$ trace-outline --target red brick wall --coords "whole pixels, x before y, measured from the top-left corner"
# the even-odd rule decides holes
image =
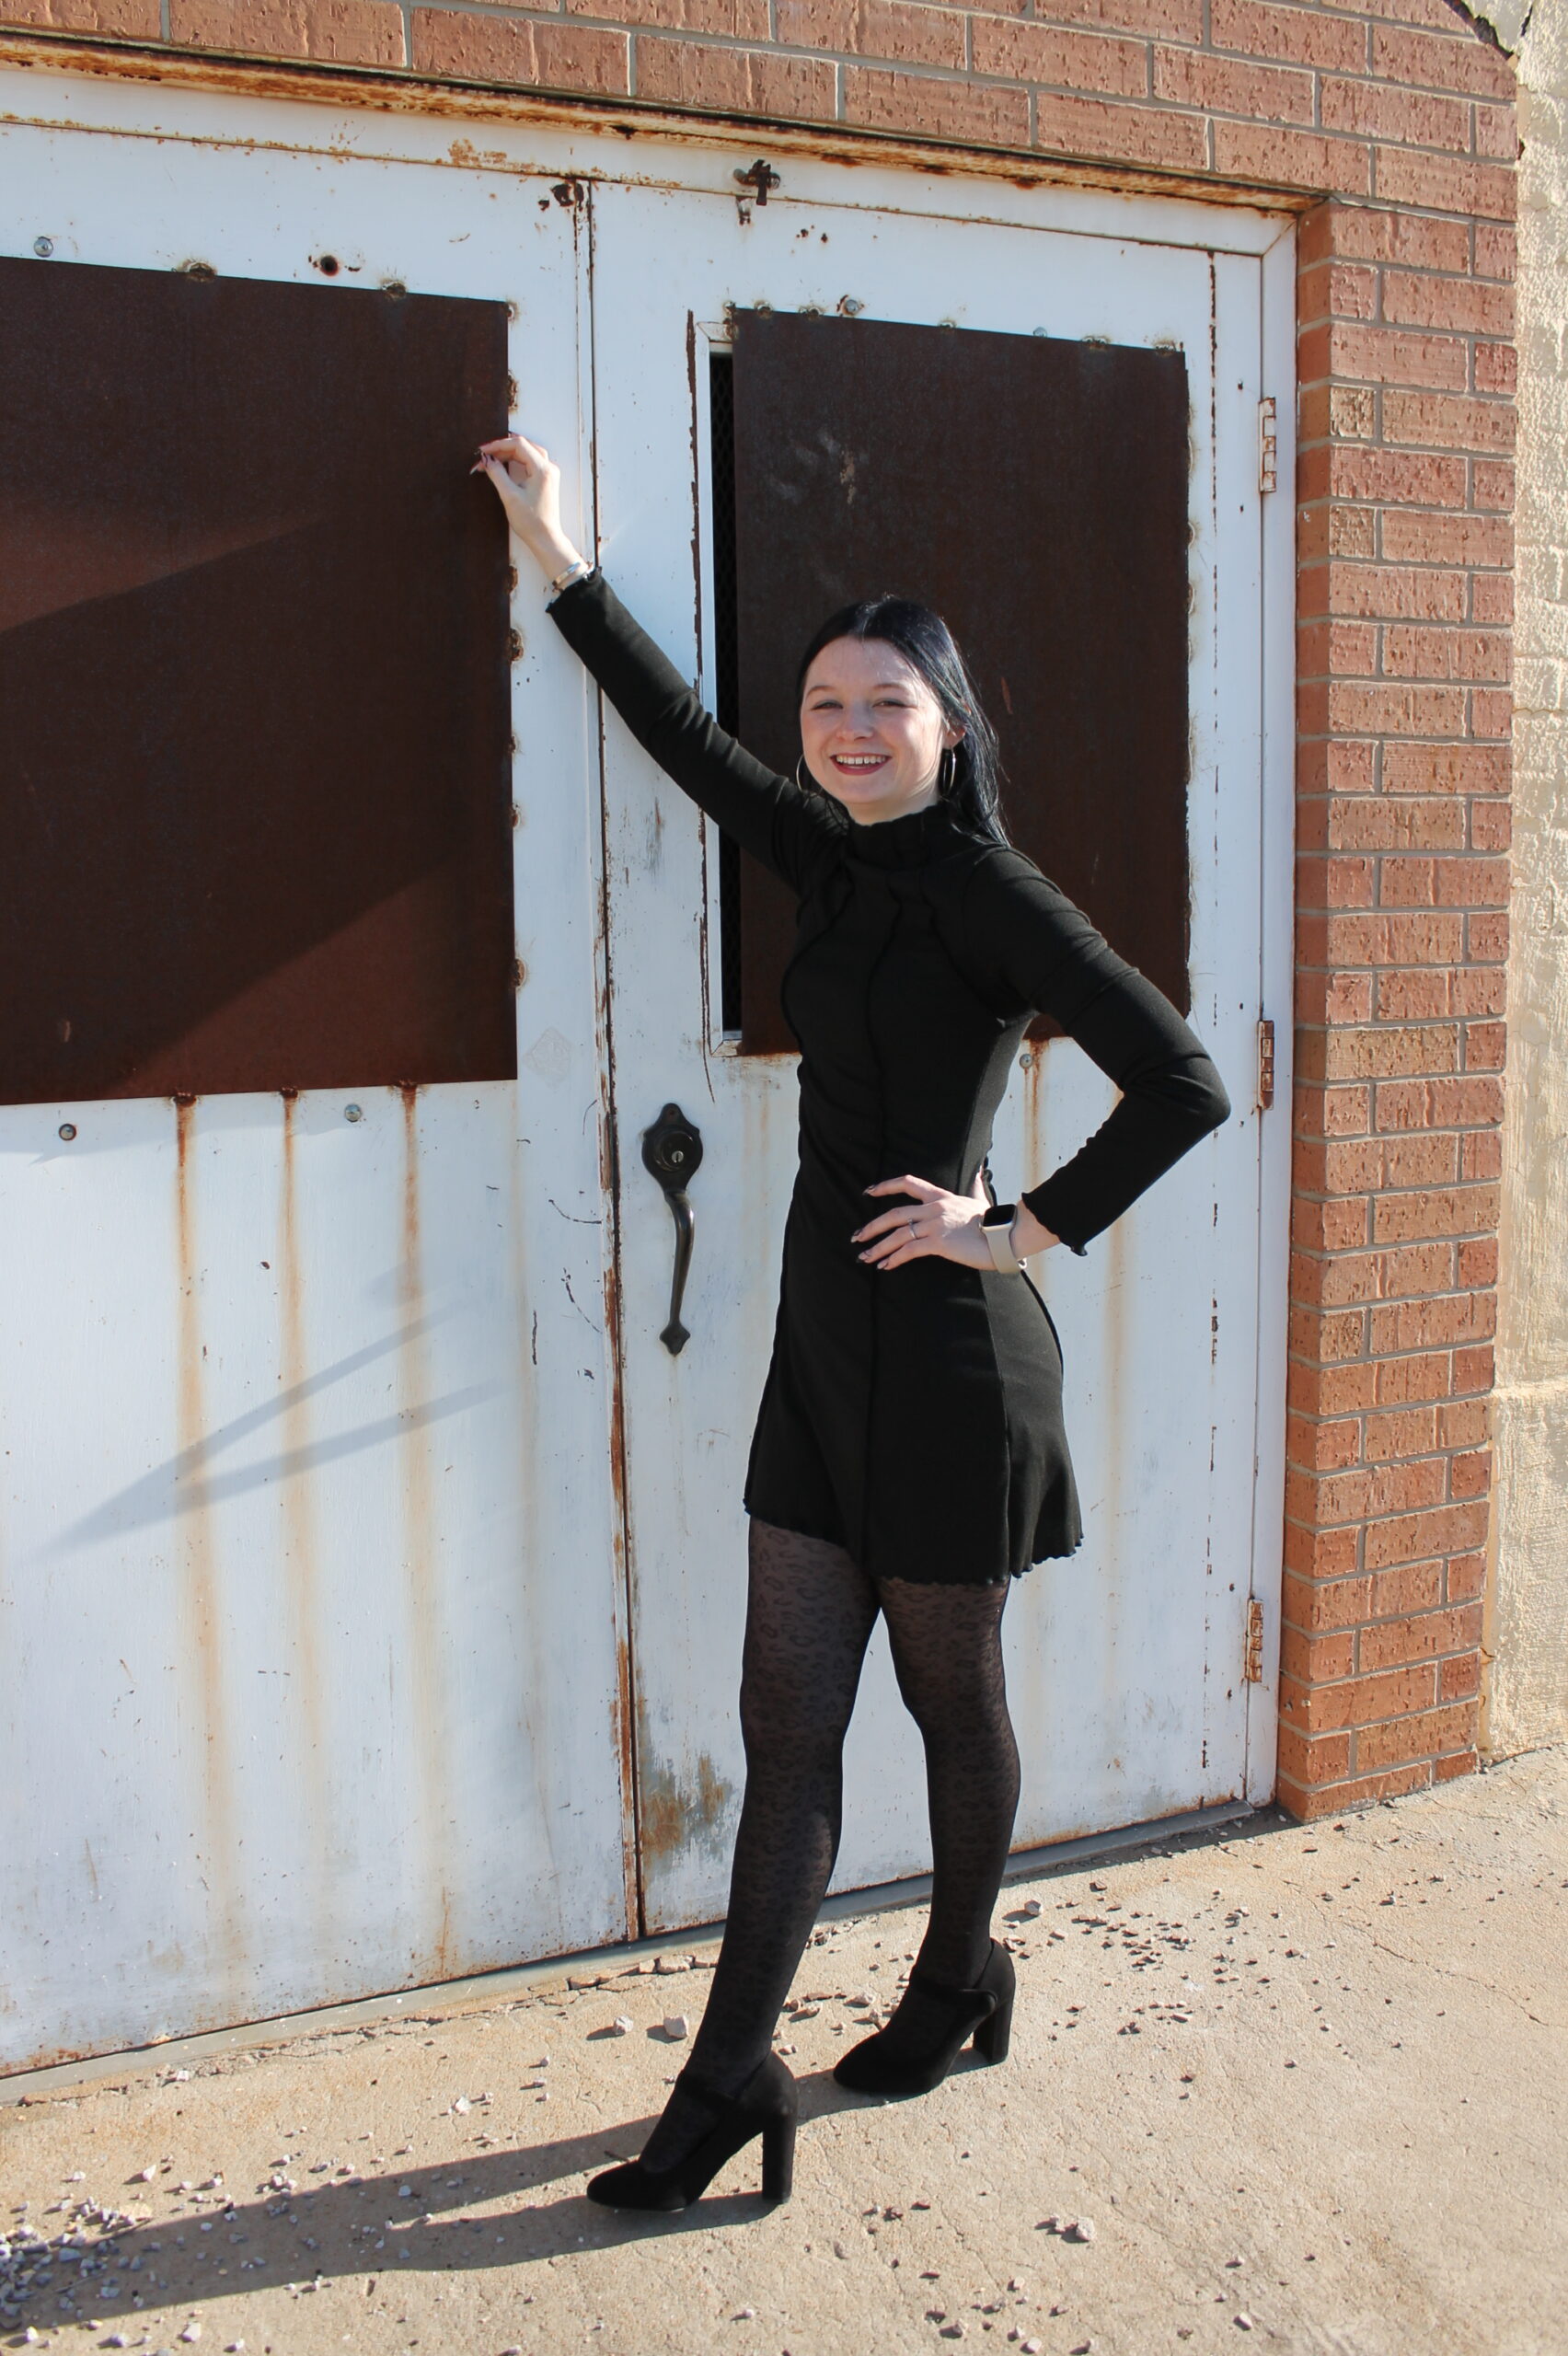
[[[598,98],[616,105],[705,110],[1133,168],[1295,191],[1301,201],[1297,1065],[1280,1794],[1307,1815],[1462,1773],[1475,1761],[1493,1322],[1507,878],[1514,157],[1513,67],[1445,0],[995,0],[986,8],[894,0],[564,0],[557,6],[401,6],[399,0],[0,0],[0,23],[191,50],[300,60]]]
[[[1280,1795],[1306,1814],[1419,1785],[1474,1765],[1488,1496],[1487,1397],[1492,1386],[1507,933],[1513,450],[1513,232],[1503,221],[1327,203],[1303,223],[1299,246],[1298,825],[1296,1127]]]

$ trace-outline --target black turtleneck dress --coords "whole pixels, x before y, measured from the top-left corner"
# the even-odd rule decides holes
[[[1047,1309],[1030,1281],[928,1256],[888,1273],[861,1263],[854,1231],[898,1198],[866,1196],[870,1184],[912,1173],[956,1194],[972,1191],[1024,1031],[1036,1011],[1050,1014],[1119,1088],[1122,1100],[1094,1137],[1023,1200],[1046,1228],[1078,1253],[1230,1110],[1216,1069],[1178,1012],[1021,853],[970,834],[939,803],[907,817],[862,827],[836,803],[765,768],[727,736],[596,572],[566,588],[549,611],[637,740],[706,814],[790,885],[800,901],[798,938],[781,987],[784,1012],[800,1044],[800,1164],[788,1219],[774,1351],[751,1449],[744,1504],[753,1516],[844,1546],[870,1576],[958,1584],[993,1584],[1078,1546],[1082,1525],[1063,1421],[1061,1351]]]

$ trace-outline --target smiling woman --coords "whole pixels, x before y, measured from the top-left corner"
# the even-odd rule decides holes
[[[637,739],[682,789],[792,891],[800,910],[783,1009],[801,1047],[800,1153],[771,1365],[753,1441],[744,1500],[751,1518],[751,1575],[741,1711],[748,1769],[723,1946],[694,2054],[640,2161],[595,2180],[591,2193],[613,2206],[683,2207],[744,2142],[764,2137],[766,2190],[789,2190],[795,2089],[768,2039],[830,1875],[838,1839],[842,1745],[871,1626],[884,1614],[901,1690],[926,1741],[934,1863],[930,1919],[915,1973],[892,2021],[839,2063],[840,2082],[867,2092],[914,2095],[937,2085],[971,2037],[987,2061],[1006,2057],[1012,2004],[1012,1965],[988,1931],[1018,1802],[1018,1759],[1006,1705],[998,1634],[1010,1577],[1078,1546],[1082,1526],[1062,1416],[1062,1359],[1054,1326],[1020,1261],[1062,1239],[1078,1252],[1229,1111],[1217,1071],[1178,1012],[1008,840],[997,815],[994,741],[951,633],[933,612],[894,598],[843,608],[815,633],[800,669],[801,758],[793,780],[771,772],[719,727],[559,526],[558,471],[539,445],[511,435],[484,446],[478,460],[555,591],[552,618]],[[1124,1091],[1104,1126],[1020,1205],[996,1205],[986,1163],[993,1121],[1027,1024],[1045,1012]]]

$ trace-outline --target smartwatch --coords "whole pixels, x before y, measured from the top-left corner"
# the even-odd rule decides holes
[[[1011,1232],[1018,1207],[1015,1202],[990,1205],[983,1213],[981,1225],[996,1272],[1002,1275],[1018,1276],[1022,1274],[1021,1264],[1013,1248]]]

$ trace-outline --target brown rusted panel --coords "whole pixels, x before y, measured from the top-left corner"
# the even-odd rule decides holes
[[[505,306],[329,283],[311,287],[4,259],[0,287],[0,865],[7,880],[0,928],[0,1102],[492,1079],[514,1075],[506,546],[503,519],[465,457],[506,420]]]
[[[740,735],[764,760],[789,769],[800,752],[794,679],[799,653],[821,620],[842,604],[890,591],[942,611],[967,655],[1003,745],[1006,814],[1012,837],[1184,1011],[1188,1005],[1187,375],[1181,352],[873,321],[746,311],[736,314],[733,364]],[[793,925],[787,895],[748,860],[743,879],[743,1047],[766,1053],[793,1045],[778,1011],[778,986]]]

